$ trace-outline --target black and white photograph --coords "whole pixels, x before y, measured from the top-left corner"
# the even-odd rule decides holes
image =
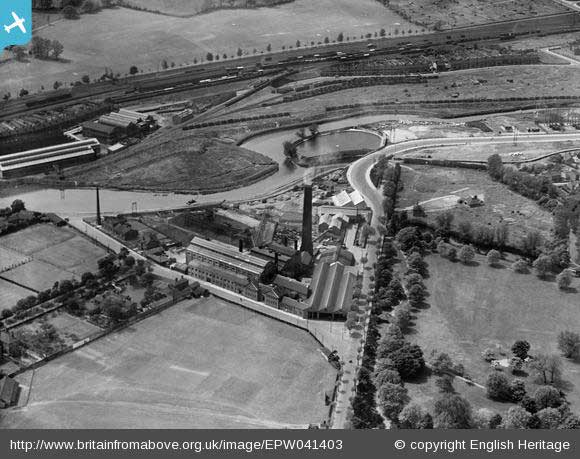
[[[0,0],[0,430],[58,429],[319,430],[368,430],[529,430],[563,431],[580,428],[580,2],[575,0]],[[430,451],[404,442],[388,454]]]

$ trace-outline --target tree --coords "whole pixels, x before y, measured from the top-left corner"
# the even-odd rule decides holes
[[[383,386],[386,383],[394,384],[403,385],[402,379],[397,371],[392,369],[386,368],[376,373],[374,378],[375,386],[379,388]]]
[[[404,407],[410,400],[410,399],[407,393],[407,389],[397,384],[385,383],[379,388],[378,395],[379,404],[385,416],[394,421],[398,421],[398,417]]]
[[[237,56],[240,57],[243,55],[243,50],[240,48],[238,48],[237,51]]]
[[[433,429],[433,420],[430,414],[420,406],[418,404],[412,403],[404,407],[398,416],[399,422],[399,427],[403,429]]]
[[[134,75],[140,72],[137,66],[133,65],[134,66],[131,66],[129,71],[130,75]]]
[[[418,272],[421,276],[425,276],[427,273],[427,264],[421,255],[417,253],[412,253],[408,258],[408,267]]]
[[[524,361],[527,357],[531,346],[530,346],[529,342],[528,342],[524,340],[517,340],[513,345],[511,349],[512,353],[517,357],[518,357]]]
[[[494,249],[491,249],[487,254],[487,261],[490,267],[491,266],[496,266],[499,262],[501,258],[501,256],[500,252]]]
[[[497,180],[495,181],[502,179],[503,169],[503,163],[502,159],[499,154],[492,154],[488,159],[488,163],[487,167],[488,169],[488,173],[492,179]]]
[[[455,261],[457,258],[457,251],[455,247],[451,246],[449,246],[447,250],[447,258],[451,261]]]
[[[54,40],[51,45],[52,47],[52,55],[55,60],[58,60],[60,56],[63,52],[64,51],[64,47],[61,42],[57,41],[59,40]]]
[[[445,429],[467,429],[471,428],[473,424],[471,407],[468,401],[456,394],[444,394],[434,403],[434,427]]]
[[[405,343],[402,347],[391,353],[389,357],[400,374],[403,379],[407,379],[416,377],[423,371],[425,364],[422,350],[418,345],[414,344]]]
[[[43,38],[39,36],[33,36],[30,49],[32,54],[37,58],[42,59],[47,59],[49,56],[51,48],[51,40]]]
[[[551,268],[552,263],[550,258],[546,255],[541,255],[534,261],[533,265],[536,271],[537,276],[542,279],[546,277]]]
[[[25,205],[23,201],[19,199],[17,199],[13,201],[11,205],[11,212],[14,213],[15,213],[26,210],[25,207]]]
[[[436,223],[438,228],[443,231],[448,231],[451,229],[451,225],[453,221],[454,217],[453,213],[449,212],[450,211],[446,211],[437,215],[435,218]]]
[[[386,358],[406,344],[406,342],[403,337],[395,336],[384,336],[380,342],[377,351],[377,356],[380,358]]]
[[[344,36],[343,32],[340,32],[337,37],[337,42],[343,42],[344,38]]]
[[[453,371],[453,363],[450,357],[447,353],[436,351],[438,350],[433,349],[428,359],[428,367],[432,370],[434,374],[439,375],[448,373]]]
[[[564,401],[561,395],[559,390],[551,386],[546,385],[538,388],[534,393],[533,396],[537,409],[540,410],[547,408],[558,408]]]
[[[580,334],[574,332],[568,331],[562,331],[558,336],[558,347],[565,357],[573,359],[577,359],[580,355]]]
[[[296,145],[292,142],[288,141],[284,141],[286,142],[283,142],[283,149],[284,155],[288,158],[293,159],[297,157],[297,150]]]
[[[530,367],[539,382],[543,384],[552,384],[560,380],[562,371],[562,363],[560,359],[557,355],[551,355],[539,354],[530,362]]]
[[[313,136],[313,137],[319,134],[319,128],[318,124],[314,123],[312,123],[308,128],[310,132],[311,136]]]
[[[502,420],[501,415],[493,412],[489,409],[485,408],[481,408],[474,413],[473,418],[474,426],[479,429],[495,429],[501,424]]]
[[[426,296],[426,292],[424,287],[420,284],[413,284],[408,290],[408,296],[410,304],[414,307],[420,306],[424,301]]]
[[[557,284],[560,290],[567,290],[570,286],[572,282],[572,276],[569,270],[563,270],[556,278]]]
[[[473,248],[471,246],[467,245],[463,245],[459,251],[458,256],[459,260],[464,264],[468,264],[472,262],[475,256],[475,252]]]
[[[14,46],[12,50],[13,53],[17,61],[21,61],[25,59],[26,53],[25,48],[21,46]]]
[[[495,372],[489,375],[486,383],[487,395],[490,399],[500,401],[509,401],[511,398],[510,384],[507,378],[504,374]]]
[[[532,415],[527,411],[523,408],[519,406],[515,406],[508,409],[508,410],[503,420],[503,427],[506,429],[527,429]]]
[[[405,306],[398,306],[394,312],[393,317],[393,323],[398,326],[403,330],[407,329],[411,323],[411,314],[409,308]]]
[[[536,231],[532,231],[527,233],[524,239],[523,244],[523,248],[525,252],[531,256],[536,256],[538,249],[542,242],[541,235]]]
[[[63,8],[62,13],[65,19],[71,20],[75,20],[80,18],[80,15],[78,11],[75,7],[71,5],[68,5]]]
[[[455,393],[455,390],[453,386],[453,377],[449,375],[446,374],[436,379],[435,384],[439,390],[440,393]]]
[[[459,234],[463,240],[468,241],[469,241],[472,235],[472,223],[467,220],[463,220],[459,222],[457,226]]]
[[[214,60],[214,55],[210,52],[209,51],[206,55],[206,59],[209,63],[210,62]]]
[[[528,265],[525,261],[520,259],[521,260],[516,260],[512,265],[512,270],[513,268],[514,272],[522,274],[527,272],[528,270]]]
[[[540,427],[543,429],[557,429],[562,421],[562,414],[558,409],[554,408],[546,408],[537,412],[537,416],[540,422]]]
[[[271,48],[271,44],[268,44],[266,48],[267,52],[271,52],[272,46]]]

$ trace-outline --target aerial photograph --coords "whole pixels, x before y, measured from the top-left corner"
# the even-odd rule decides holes
[[[0,429],[580,429],[580,0],[8,0],[0,2]]]

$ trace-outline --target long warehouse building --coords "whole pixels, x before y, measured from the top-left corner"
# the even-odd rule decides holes
[[[73,142],[37,149],[0,156],[0,179],[8,179],[46,172],[52,170],[53,166],[65,167],[83,163],[96,159],[100,148],[100,144],[97,139],[91,139]]]

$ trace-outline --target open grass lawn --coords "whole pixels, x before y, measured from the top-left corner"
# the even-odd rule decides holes
[[[502,261],[502,266],[497,268],[488,267],[484,257],[477,255],[475,266],[465,266],[460,263],[453,263],[437,255],[430,255],[425,259],[428,263],[430,276],[425,282],[430,295],[427,299],[428,306],[416,313],[415,327],[408,339],[419,344],[427,356],[434,349],[448,353],[454,362],[463,364],[474,381],[484,385],[488,374],[492,371],[481,357],[483,349],[500,347],[510,356],[512,343],[521,338],[531,343],[531,355],[542,353],[559,353],[557,346],[557,334],[564,330],[580,331],[580,280],[574,279],[570,292],[559,291],[554,281],[541,281],[533,274],[518,274],[507,268],[508,263]],[[580,364],[564,359],[563,387],[576,412],[580,407]],[[485,391],[456,380],[454,384],[457,390],[468,398],[476,408],[491,406],[496,409],[505,410],[510,405],[491,402],[485,396]],[[437,393],[433,376],[426,381],[408,385],[412,397],[430,404]],[[525,381],[529,392],[536,388],[530,376]]]
[[[121,332],[113,334],[55,360],[36,370],[29,402],[24,408],[8,411],[3,416],[2,427],[9,428],[266,428],[304,427],[311,422],[321,422],[329,409],[324,405],[324,393],[333,387],[337,373],[327,362],[314,339],[305,332],[212,297],[207,299],[185,301]]]
[[[244,182],[270,171],[275,171],[277,166],[272,160],[261,154],[223,142],[196,137],[195,135],[178,131],[145,145],[138,145],[119,154],[100,159],[88,165],[78,166],[67,171],[70,176],[77,180],[117,188],[160,190],[177,190],[192,191],[242,186]],[[208,148],[203,152],[204,145]]]
[[[27,261],[28,259],[27,255],[22,254],[4,246],[0,245],[0,273],[5,270],[10,269],[10,267],[18,265]]]
[[[390,0],[390,5],[392,9],[401,13],[417,22],[433,28],[438,25],[443,28],[458,27],[532,17],[568,11],[566,8],[553,0],[514,0],[510,1],[502,0],[419,0],[412,1],[406,0]]]
[[[462,221],[469,221],[474,226],[488,224],[492,226],[502,222],[507,223],[509,231],[508,240],[517,245],[530,230],[538,231],[545,239],[549,239],[552,226],[552,218],[550,213],[540,207],[534,202],[511,191],[505,185],[492,181],[486,172],[466,169],[437,167],[416,165],[405,165],[402,169],[404,188],[399,194],[397,203],[400,208],[410,208],[419,201],[427,214],[427,219],[433,222],[437,212],[451,209],[454,215],[453,226]],[[485,202],[483,206],[471,208],[466,205],[457,204],[458,198],[467,198],[476,195]]]
[[[12,280],[36,291],[40,291],[52,288],[55,282],[67,279],[71,279],[75,277],[73,273],[39,260],[33,260],[1,274],[6,279]]]
[[[254,47],[260,53],[271,43],[272,51],[279,51],[283,47],[295,46],[297,40],[306,43],[323,41],[327,35],[332,41],[341,32],[348,36],[360,38],[361,34],[378,32],[382,28],[411,27],[410,23],[374,0],[298,0],[294,2],[270,8],[223,10],[188,18],[173,17],[123,8],[102,10],[99,14],[84,15],[77,21],[64,20],[42,30],[37,34],[52,40],[57,39],[64,45],[63,62],[31,60],[27,62],[11,61],[0,66],[0,90],[15,93],[24,87],[33,92],[39,91],[41,84],[50,89],[56,80],[69,84],[88,74],[92,79],[102,76],[106,67],[117,73],[126,74],[132,64],[145,71],[157,70],[164,59],[179,66],[193,63],[194,59],[205,58],[207,52],[236,56],[239,47],[252,56]]]
[[[37,224],[0,238],[0,251],[9,246],[11,251],[26,255],[27,262],[19,265],[14,268],[3,272],[2,276],[38,291],[51,288],[55,282],[75,277],[79,279],[84,272],[98,270],[98,260],[107,254],[106,250],[92,242],[69,227],[57,227],[52,224]]]
[[[11,307],[15,305],[19,300],[35,294],[33,291],[26,289],[7,281],[3,279],[0,279],[0,304],[2,307],[2,309]]]
[[[38,224],[26,228],[20,231],[4,236],[0,238],[0,245],[28,255],[32,255],[37,252],[72,239],[77,233],[70,228],[62,227],[57,227],[52,224]]]
[[[189,16],[220,8],[251,8],[248,4],[248,0],[123,0],[126,5],[144,9],[151,11],[157,11],[166,14],[181,16]],[[253,3],[255,7],[268,6],[272,6],[283,3],[290,3],[295,0],[255,0]]]
[[[578,141],[562,141],[558,142],[549,140],[531,143],[525,141],[525,134],[522,133],[516,146],[512,142],[503,144],[476,144],[453,146],[449,146],[417,150],[404,154],[405,157],[425,158],[429,157],[434,159],[476,161],[486,163],[488,157],[494,154],[499,154],[505,163],[536,159],[558,151],[577,148],[580,144]],[[508,139],[512,139],[514,134],[505,133],[501,134]],[[511,156],[510,153],[522,153],[522,156]]]

